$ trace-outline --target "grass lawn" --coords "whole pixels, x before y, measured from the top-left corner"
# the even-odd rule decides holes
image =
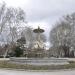
[[[39,65],[37,65],[39,66],[35,65],[21,64],[11,63],[8,61],[0,61],[0,68],[8,68],[15,69],[19,69],[32,70],[53,70],[66,69],[71,69],[75,68],[75,62],[70,62],[70,64],[62,65],[41,65],[43,66]]]

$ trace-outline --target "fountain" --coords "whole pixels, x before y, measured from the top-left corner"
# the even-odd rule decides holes
[[[40,36],[44,31],[44,29],[40,29],[39,25],[38,28],[33,30],[34,33],[37,34],[36,40],[34,44],[33,49],[31,50],[29,55],[31,56],[32,54],[33,57],[26,58],[24,57],[20,58],[22,57],[18,58],[13,57],[15,58],[11,58],[9,59],[13,62],[25,64],[38,65],[51,65],[52,64],[57,65],[61,64],[59,65],[68,64],[68,60],[64,58],[45,58],[45,51],[46,51],[44,47],[45,46],[43,42],[42,40],[41,42],[41,36]]]
[[[39,25],[38,28],[33,30],[34,33],[37,34],[36,40],[34,46],[34,48],[41,49],[45,48],[44,47],[44,44],[42,40],[41,41],[40,33],[41,35],[44,31],[44,29],[40,29]]]

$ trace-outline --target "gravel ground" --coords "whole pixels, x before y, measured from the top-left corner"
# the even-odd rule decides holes
[[[34,71],[22,71],[12,70],[0,69],[0,75],[75,75],[75,70],[67,70],[61,71],[63,70],[57,71],[49,71],[51,72],[47,71],[49,72],[45,71],[38,71],[40,72]]]

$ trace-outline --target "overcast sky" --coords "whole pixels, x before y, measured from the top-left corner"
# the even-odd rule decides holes
[[[46,31],[47,35],[50,29],[51,31],[51,29],[56,22],[60,20],[59,19],[63,16],[67,14],[69,14],[73,12],[75,12],[75,0],[3,0],[4,1],[6,1],[4,2],[8,5],[6,6],[20,7],[23,9],[24,9],[24,10],[26,13],[26,18],[28,22],[28,24],[34,27],[35,29],[38,25],[39,26],[43,27]],[[2,1],[2,0],[0,0],[1,3]]]
[[[64,15],[70,13],[75,12],[75,0],[0,0],[1,1],[5,1],[8,6],[20,7],[25,10],[26,14],[26,18],[29,24],[35,26],[33,27],[37,27],[39,24],[42,28],[43,27],[47,29],[50,29],[52,26],[53,25],[57,22],[56,21],[60,20],[58,19],[60,18]]]

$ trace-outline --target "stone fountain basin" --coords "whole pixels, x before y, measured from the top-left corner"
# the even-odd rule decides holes
[[[21,58],[23,57],[19,58],[13,57],[11,59],[10,57],[10,62],[14,63],[23,64],[36,65],[60,65],[69,64],[68,59],[66,58]]]

